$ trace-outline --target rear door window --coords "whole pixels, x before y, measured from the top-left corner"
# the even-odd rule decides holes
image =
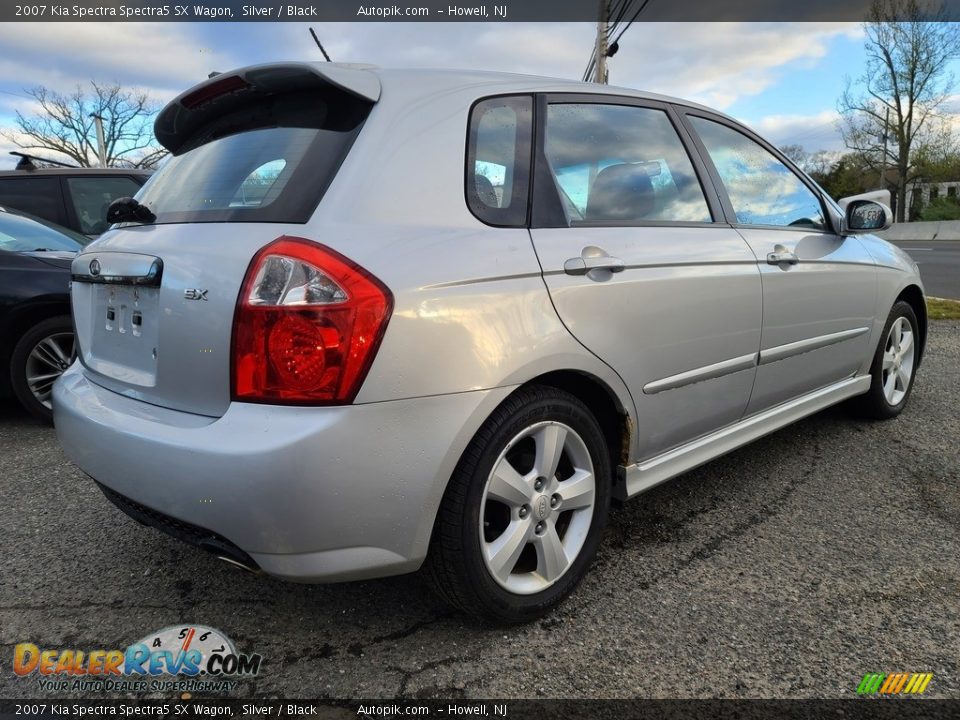
[[[526,225],[528,198],[532,132],[532,98],[528,96],[495,97],[480,101],[474,106],[470,119],[468,153],[465,180],[467,203],[474,215],[483,222],[498,226],[521,227]]]
[[[105,232],[109,226],[106,220],[107,209],[112,201],[121,197],[133,197],[139,190],[141,185],[131,178],[122,176],[78,176],[66,178],[70,201],[76,216],[79,229],[84,234],[93,235]]]
[[[0,206],[19,210],[61,225],[67,224],[59,177],[54,176],[0,177]]]
[[[672,222],[712,222],[709,207],[691,161],[676,130],[665,111],[655,108],[595,103],[553,103],[548,106],[544,150],[570,224],[602,224],[625,225]]]

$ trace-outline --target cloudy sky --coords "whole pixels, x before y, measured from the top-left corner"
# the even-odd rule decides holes
[[[863,36],[858,23],[810,24],[635,23],[624,35],[619,53],[610,62],[610,83],[688,98],[716,107],[742,120],[778,144],[798,143],[810,151],[843,147],[836,129],[836,102],[847,76],[856,77],[864,70]],[[223,71],[241,65],[284,59],[321,59],[305,25],[290,23],[72,23],[12,24],[0,25],[0,128],[10,128],[15,109],[30,111],[31,102],[23,90],[36,84],[64,92],[91,79],[147,89],[160,100],[167,100],[215,70]],[[579,80],[589,57],[596,25],[590,23],[492,24],[444,23],[330,23],[313,25],[333,60],[401,67],[474,68],[532,73]],[[11,144],[0,138],[0,168],[12,167]]]

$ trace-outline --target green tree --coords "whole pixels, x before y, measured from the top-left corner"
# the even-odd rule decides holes
[[[842,156],[831,164],[810,171],[811,176],[835,199],[846,197],[862,193],[875,186],[878,176],[861,157],[854,153],[849,153]]]

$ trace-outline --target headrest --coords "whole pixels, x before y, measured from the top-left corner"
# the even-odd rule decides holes
[[[642,220],[654,208],[655,197],[651,180],[647,170],[643,164],[624,163],[607,167],[598,173],[591,187],[584,219],[588,221],[611,221],[632,222]]]

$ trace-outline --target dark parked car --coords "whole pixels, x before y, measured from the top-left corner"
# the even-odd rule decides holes
[[[150,176],[150,171],[133,169],[69,168],[44,168],[40,169],[22,169],[0,172],[0,205],[8,209],[16,209],[91,237],[99,235],[109,227],[106,218],[107,207],[116,198],[135,195]]]
[[[89,240],[86,236],[26,214],[0,207],[0,395],[14,395],[31,414],[48,422],[51,418],[51,390],[55,381],[74,357],[74,334],[70,311],[69,289],[71,260]]]

